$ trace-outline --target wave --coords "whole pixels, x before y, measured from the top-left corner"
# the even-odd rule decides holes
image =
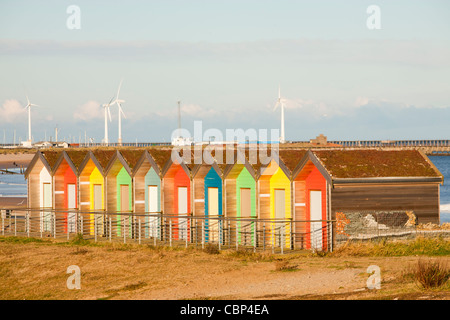
[[[17,183],[1,182],[0,180],[0,185],[4,185],[19,186],[27,186],[27,184],[26,183],[20,184],[22,183]]]

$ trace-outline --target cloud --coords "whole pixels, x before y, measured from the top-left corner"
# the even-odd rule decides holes
[[[91,100],[82,105],[77,107],[75,112],[74,112],[73,116],[75,120],[88,121],[98,119],[103,119],[104,117],[104,112],[100,104],[96,101]]]
[[[21,119],[25,116],[26,112],[26,109],[15,99],[7,99],[0,108],[0,121],[6,123],[10,123],[14,122],[19,119]]]

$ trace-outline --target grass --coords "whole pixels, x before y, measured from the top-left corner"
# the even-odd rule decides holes
[[[443,287],[447,282],[450,277],[450,270],[444,262],[440,260],[427,260],[419,259],[415,267],[411,268],[409,272],[404,275],[403,274],[404,278],[411,278],[417,282],[424,289],[433,289]]]
[[[403,241],[389,241],[385,239],[380,241],[353,243],[347,243],[341,247],[338,248],[333,252],[327,255],[336,257],[343,256],[370,256],[375,257],[384,256],[388,257],[399,256],[446,256],[450,255],[450,240],[439,237],[437,238],[433,238],[417,237],[416,239]]]

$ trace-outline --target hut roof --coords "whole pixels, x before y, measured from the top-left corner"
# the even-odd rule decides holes
[[[51,169],[53,169],[56,163],[61,155],[63,150],[42,150],[41,152]]]
[[[109,162],[113,157],[116,152],[115,150],[105,150],[97,149],[92,151],[93,154],[101,166],[105,169],[107,166]]]
[[[386,151],[382,150],[317,150],[313,152],[325,168],[333,178],[366,178],[389,177],[442,177],[439,171],[432,165],[430,161],[417,150]]]
[[[123,150],[120,150],[120,153],[128,165],[131,170],[133,169],[140,159],[144,151],[145,150],[133,149],[127,149]]]
[[[292,173],[299,163],[303,158],[307,152],[307,149],[280,149],[279,152],[279,156],[281,160],[285,165],[290,172]]]
[[[149,153],[153,158],[161,171],[169,160],[171,158],[172,148],[150,148],[146,150],[149,152]]]
[[[69,157],[76,168],[78,170],[80,166],[85,158],[88,152],[88,150],[84,149],[82,150],[66,150],[66,152]]]

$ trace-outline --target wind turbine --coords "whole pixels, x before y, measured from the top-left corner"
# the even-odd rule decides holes
[[[31,133],[31,108],[32,106],[37,107],[38,105],[30,103],[30,101],[28,97],[28,95],[26,95],[27,101],[27,105],[24,107],[28,109],[28,141],[31,145],[32,138]]]
[[[280,143],[285,143],[285,137],[284,118],[284,99],[281,98],[280,89],[280,87],[279,86],[278,98],[274,108],[274,112],[276,110],[279,105],[281,109],[281,130],[280,139]]]
[[[109,115],[109,120],[111,123],[111,118],[110,107],[113,101],[114,97],[106,104],[103,104],[105,116],[105,133],[104,142],[105,144],[109,144],[108,133],[108,122],[107,120]]]
[[[116,103],[118,107],[119,111],[118,124],[118,144],[121,145],[122,143],[122,133],[121,116],[123,115],[124,118],[126,118],[122,108],[121,103],[124,103],[125,101],[119,99],[119,94],[123,79],[122,79],[120,83],[118,88],[116,100],[112,104]]]

